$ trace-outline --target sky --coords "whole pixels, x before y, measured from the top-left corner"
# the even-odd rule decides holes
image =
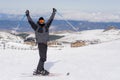
[[[0,0],[0,13],[9,13],[20,14],[24,14],[25,10],[29,9],[31,13],[34,14],[41,14],[39,13],[45,14],[47,12],[51,12],[53,7],[54,8],[58,9],[57,10],[57,12],[61,13],[65,18],[71,19],[76,18],[74,19],[79,20],[80,18],[84,20],[89,20],[89,18],[94,17],[93,20],[94,22],[94,20],[99,21],[103,19],[103,20],[113,21],[110,19],[112,18],[114,22],[115,21],[119,21],[120,15],[119,16],[120,12],[120,4],[119,6],[120,0]],[[106,19],[107,16],[109,18],[107,19]],[[104,19],[102,18],[106,18],[105,19]],[[109,17],[111,16],[111,18]]]

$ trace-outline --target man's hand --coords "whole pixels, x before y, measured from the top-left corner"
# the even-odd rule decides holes
[[[57,11],[54,7],[53,10],[53,12],[56,12]]]
[[[25,14],[26,12],[26,16],[29,16],[29,10],[26,10]]]

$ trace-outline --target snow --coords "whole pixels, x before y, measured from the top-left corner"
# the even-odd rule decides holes
[[[104,32],[104,30],[103,29],[99,29],[97,30],[88,30],[74,33],[60,34],[55,34],[58,35],[63,35],[66,37],[62,37],[64,38],[57,40],[59,41],[72,42],[79,40],[85,40],[86,41],[87,40],[92,41],[96,40],[100,40],[100,42],[110,41],[116,39],[120,39],[120,30],[119,29],[117,30],[118,29],[113,30],[115,29],[111,30],[113,29]]]
[[[30,45],[24,44],[24,40],[18,36],[12,34],[8,32],[2,31],[0,31],[0,48],[8,48],[21,49],[30,49],[34,48]]]
[[[112,30],[105,32],[103,32],[103,30],[92,30],[88,31],[84,31],[77,34],[81,34],[83,35],[79,35],[81,39],[86,39],[84,38],[91,40],[98,38],[102,41],[106,41],[103,43],[93,45],[83,46],[85,47],[72,48],[69,46],[61,48],[55,48],[49,47],[48,50],[48,56],[47,60],[45,64],[45,69],[46,69],[52,73],[57,73],[62,75],[49,77],[40,76],[42,77],[36,76],[30,77],[35,69],[36,69],[39,59],[39,57],[38,50],[25,50],[5,49],[0,49],[0,80],[120,80],[120,75],[119,77],[120,71],[120,38],[119,40],[120,35],[120,31],[118,30]],[[72,34],[72,37],[76,36],[76,34]],[[69,36],[68,32],[67,34],[64,34]],[[14,43],[14,44],[19,46],[18,44]],[[68,73],[70,73],[69,75],[65,75]],[[24,47],[24,44],[21,44],[21,46],[23,45]],[[76,40],[79,38],[76,37],[74,38],[77,38]],[[87,35],[86,36],[86,37],[83,36]],[[12,44],[13,44],[13,43],[9,43]]]
[[[24,40],[19,37],[11,34],[7,32],[4,32],[0,31],[0,41],[15,42],[18,43],[22,43],[23,41]]]
[[[25,38],[30,38],[31,37],[35,38],[35,34],[31,33],[30,34],[30,35]]]

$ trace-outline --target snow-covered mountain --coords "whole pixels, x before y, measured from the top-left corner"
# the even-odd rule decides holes
[[[108,30],[102,29],[98,29],[94,30],[88,30],[77,32],[67,31],[63,31],[50,33],[50,35],[63,36],[65,36],[59,39],[56,40],[61,42],[63,41],[64,42],[74,42],[79,40],[83,40],[87,41],[87,40],[91,41],[96,40],[100,40],[101,42],[110,41],[117,39],[120,39],[120,29],[112,29]],[[31,34],[25,38],[27,38],[31,37],[35,38],[34,32],[33,34]]]
[[[32,47],[30,45],[24,44],[24,39],[23,39],[20,37],[12,34],[8,32],[2,31],[0,33],[0,48],[14,49],[31,49]]]
[[[115,40],[120,39],[120,30],[118,29],[110,29],[108,30],[98,29],[96,30],[89,30],[77,32],[63,31],[55,33],[50,33],[51,36],[50,37],[53,41],[57,41],[57,42],[62,44],[62,46],[67,46],[63,43],[65,42],[69,43],[69,47],[71,44],[72,43],[73,43],[77,41],[85,41],[87,45],[88,44],[93,43],[97,44],[100,43],[107,42]],[[22,40],[19,36],[16,36],[6,32],[0,32],[0,39],[1,43],[3,42],[10,45],[12,42],[12,45],[15,44],[14,46],[18,47],[19,46],[21,46],[21,49],[24,42],[23,38]],[[34,33],[30,33],[29,36],[26,37],[26,39],[27,41],[27,38],[31,38],[35,39],[35,37]],[[19,45],[16,46],[16,44],[17,44]],[[21,44],[22,42],[22,46]]]
[[[0,31],[0,41],[13,42],[19,43],[23,43],[23,39],[18,36],[12,34],[8,32]]]
[[[60,39],[58,39],[58,41],[63,42],[73,42],[81,40],[84,41],[93,41],[98,40],[100,42],[106,42],[118,39],[120,39],[120,30],[118,29],[114,29],[106,30],[106,31],[102,29],[99,29],[95,30],[87,30],[79,32],[75,32],[61,33],[63,32],[59,33],[53,33],[56,35],[61,36],[65,36]]]

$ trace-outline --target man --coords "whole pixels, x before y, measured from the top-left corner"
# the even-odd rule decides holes
[[[40,17],[38,21],[36,22],[38,23],[34,23],[30,16],[29,11],[30,10],[26,10],[26,15],[29,23],[34,30],[35,31],[36,41],[38,45],[39,52],[40,58],[37,68],[37,70],[32,74],[34,75],[38,75],[39,74],[43,75],[47,75],[50,73],[48,71],[44,69],[44,62],[46,61],[47,55],[47,43],[49,39],[49,28],[53,20],[57,10],[54,8],[53,7],[53,11],[52,14],[47,22],[45,24],[45,21],[43,17]]]

